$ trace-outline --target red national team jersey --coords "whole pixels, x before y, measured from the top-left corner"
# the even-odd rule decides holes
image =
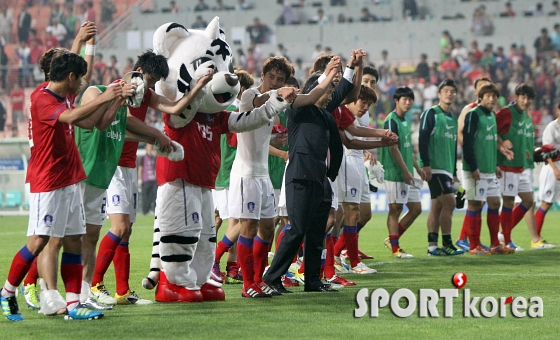
[[[127,141],[124,145],[120,159],[118,165],[129,168],[136,168],[136,155],[138,148],[139,143]],[[140,107],[136,108],[129,107],[130,114],[144,122],[147,112],[152,95],[152,90],[147,90],[144,96],[144,100]]]
[[[345,105],[344,105],[335,109],[332,113],[332,114],[335,119],[337,126],[340,130],[345,130],[348,126],[352,125],[354,121],[356,118],[355,117]]]
[[[215,182],[220,166],[221,159],[220,148],[220,135],[229,132],[228,124],[229,112],[224,111],[213,115],[201,113],[197,113],[189,124],[181,128],[176,129],[168,127],[169,115],[165,114],[164,117],[165,126],[164,131],[171,139],[181,144],[184,148],[185,157],[183,161],[175,162],[163,157],[158,157],[156,164],[156,174],[159,185],[181,178],[191,184],[202,187],[209,188],[215,188]]]
[[[27,172],[26,182],[29,182],[33,193],[46,192],[71,185],[79,182],[86,178],[79,153],[76,146],[73,125],[58,122],[59,117],[65,110],[74,108],[68,98],[62,98],[45,88],[35,91],[31,101],[31,118],[29,122],[29,140],[31,148],[31,157]]]

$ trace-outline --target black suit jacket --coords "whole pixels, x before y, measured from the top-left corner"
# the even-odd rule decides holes
[[[343,77],[335,89],[332,99],[325,109],[320,109],[314,105],[307,106],[286,110],[288,120],[289,162],[285,175],[286,184],[296,179],[316,181],[323,182],[326,173],[331,180],[335,180],[341,163],[343,150],[337,126],[331,112],[336,109],[352,89],[354,85]],[[328,149],[330,149],[330,166],[328,170],[326,162]]]

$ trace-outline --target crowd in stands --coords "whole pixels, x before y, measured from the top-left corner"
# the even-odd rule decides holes
[[[461,108],[466,103],[474,100],[473,81],[482,75],[492,79],[500,90],[500,108],[512,100],[513,90],[518,83],[525,82],[537,88],[537,96],[531,112],[538,131],[556,116],[556,104],[560,99],[560,24],[542,28],[541,33],[534,41],[535,55],[528,55],[524,44],[505,46],[490,44],[479,47],[475,37],[493,35],[492,17],[533,16],[560,15],[560,7],[557,0],[547,4],[536,3],[523,10],[520,2],[506,2],[503,11],[498,13],[488,13],[484,4],[477,7],[473,14],[470,28],[473,35],[473,41],[455,40],[448,31],[443,31],[440,40],[440,60],[428,60],[427,54],[420,55],[415,69],[404,69],[391,59],[390,50],[368,51],[368,64],[377,68],[380,75],[378,93],[380,99],[372,113],[372,123],[377,126],[392,109],[391,98],[397,86],[409,86],[415,91],[415,104],[410,112],[414,122],[423,110],[437,101],[437,85],[443,78],[454,78],[459,86],[456,107]],[[99,20],[101,28],[108,26],[114,19],[116,11],[114,3],[109,0],[100,0],[100,7],[95,7],[91,0],[82,2],[79,6],[74,0],[64,2],[52,1],[48,23],[45,28],[38,30],[37,19],[38,12],[29,11],[28,2],[19,2],[13,7],[0,4],[0,109],[1,138],[5,126],[13,126],[7,112],[14,111],[13,106],[19,103],[12,98],[16,82],[21,88],[32,87],[44,80],[37,66],[40,56],[51,47],[68,46],[80,24],[87,20]],[[249,48],[235,47],[235,67],[248,71],[259,80],[263,62],[267,57],[259,45],[270,42],[274,29],[256,17],[245,27],[250,41]],[[259,6],[257,2],[249,3],[243,0],[217,0],[212,4],[207,0],[200,0],[187,4],[173,0],[162,12],[179,12],[185,10],[197,12],[197,20],[191,24],[191,28],[205,28],[207,23],[208,12],[246,10]],[[132,59],[118,61],[116,56],[103,55],[103,51],[97,51],[92,82],[96,84],[107,84],[121,77],[132,69]],[[285,56],[293,63],[296,77],[301,83],[308,76],[310,62],[323,53],[338,53],[318,43],[314,52],[307,58],[292,58],[296,51],[287,51],[283,44],[278,44],[277,50],[270,55]],[[292,8],[315,5],[304,0],[277,0],[280,10],[275,25],[299,24]],[[402,5],[402,19],[422,19],[416,0],[403,0]],[[337,19],[338,23],[353,20],[366,22],[385,20],[372,13],[368,7],[363,7],[360,18],[352,19],[341,12]],[[317,24],[326,23],[333,18],[323,7],[318,7],[316,15],[309,20]],[[22,136],[25,130],[22,125],[18,128],[16,123],[5,136]],[[155,126],[162,126],[160,113],[152,112],[147,115]],[[330,6],[345,6],[348,2],[344,0],[330,0]],[[8,44],[14,45],[13,52],[10,56],[5,49]],[[329,7],[330,12],[338,7]]]

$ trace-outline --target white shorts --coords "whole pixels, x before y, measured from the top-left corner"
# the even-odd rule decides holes
[[[413,187],[403,182],[393,182],[385,180],[384,183],[386,190],[387,200],[388,204],[403,204],[410,203],[421,202],[419,189]]]
[[[71,185],[48,192],[34,193],[30,193],[30,207],[28,229],[27,236],[38,235],[56,237],[61,238],[65,236],[82,235],[86,233],[84,211],[80,183]]]
[[[106,215],[106,200],[107,190],[98,188],[87,184],[85,182],[81,182],[81,187],[83,198],[84,210],[86,223],[99,226],[103,225]]]
[[[362,190],[360,200],[360,204],[367,203],[371,203],[371,195],[369,187],[369,180],[367,172],[367,170],[364,165],[363,177],[362,186]]]
[[[339,202],[338,195],[338,177],[337,177],[334,182],[329,179],[332,191],[332,199],[331,208],[336,209],[334,210],[338,209]]]
[[[339,192],[339,201],[347,203],[355,203],[359,204],[361,201],[362,194],[366,185],[368,187],[367,194],[369,194],[369,187],[367,184],[365,169],[363,162],[363,158],[361,158],[350,156],[346,156],[343,160],[341,167],[342,173],[338,180]]]
[[[286,205],[286,196],[285,189],[286,191],[285,182],[285,177],[284,175],[282,182],[282,186],[280,191],[280,195],[278,197],[278,216],[285,217],[289,216],[288,215]],[[286,169],[288,165],[288,160],[286,163]]]
[[[128,214],[130,217],[130,222],[133,223],[136,221],[136,214],[138,194],[138,190],[137,169],[118,166],[107,190],[107,214]]]
[[[257,179],[251,178],[244,178],[231,175],[230,180],[229,196],[228,197],[230,217],[238,219],[242,218],[249,219],[254,219],[258,220],[266,218],[273,218],[277,216],[276,206],[277,205],[273,187],[269,178],[261,178]]]
[[[229,213],[228,204],[228,200],[229,188],[218,188],[212,191],[215,208],[218,212],[219,215],[222,220],[226,220],[230,217]]]
[[[518,193],[533,192],[532,181],[526,173],[515,173],[506,171],[502,171],[502,178],[498,180],[502,196],[514,197],[518,195]]]
[[[499,188],[498,180],[494,174],[494,178],[485,178],[475,181],[472,177],[472,173],[468,171],[463,171],[463,186],[465,190],[465,199],[469,200],[480,201],[485,201],[489,197],[500,197],[500,186]]]
[[[548,203],[552,203],[560,201],[560,181],[555,177],[553,168],[548,164],[542,167],[539,180],[539,196],[541,200]],[[560,166],[560,162],[556,161],[557,166]]]
[[[158,187],[156,205],[158,212],[157,217],[161,230],[165,230],[166,234],[178,234],[190,231],[209,230],[214,227],[214,207],[211,189],[199,187],[186,182],[182,179],[176,179],[175,181],[164,184]]]

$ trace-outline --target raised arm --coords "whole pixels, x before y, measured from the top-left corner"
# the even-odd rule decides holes
[[[121,96],[122,92],[121,86],[115,83],[114,86],[109,86],[106,91],[88,103],[65,111],[59,116],[58,120],[63,123],[71,124],[75,124],[80,122],[94,114],[101,115],[104,111],[99,111],[98,108],[102,105],[106,104],[118,97]]]
[[[287,88],[292,90],[292,94],[285,99],[278,95],[277,90],[271,90],[269,100],[265,102],[265,104],[246,112],[235,113],[231,113],[228,119],[228,127],[230,132],[241,132],[250,131],[266,124],[272,123],[276,115],[289,107],[291,101],[295,99],[295,92],[293,88]]]
[[[338,70],[340,66],[340,57],[333,57],[329,62],[325,70],[326,79],[321,82],[311,91],[307,94],[299,94],[296,98],[291,107],[295,108],[303,106],[314,105],[327,91],[331,87],[331,83]]]
[[[90,116],[82,121],[77,123],[78,126],[85,129],[93,129],[94,127],[103,132],[114,120],[119,109],[126,104],[126,97],[131,96],[136,85],[123,83],[121,84],[114,84],[110,86],[121,86],[121,97],[112,101],[114,102],[102,105]],[[86,90],[81,101],[81,105],[84,105],[94,100],[103,93],[96,87],[92,86]]]
[[[341,105],[347,104],[355,101],[358,99],[361,87],[362,80],[363,66],[363,58],[367,55],[364,51],[360,49],[352,51],[351,57],[347,65],[347,69],[354,69],[354,76],[352,82],[354,86],[343,101]]]
[[[140,140],[147,143],[154,144],[157,140],[160,146],[160,150],[164,152],[168,152],[172,151],[173,147],[170,138],[161,131],[147,124],[130,114],[130,111],[127,117],[127,123],[126,128],[137,136],[138,135],[144,136],[147,140]]]

